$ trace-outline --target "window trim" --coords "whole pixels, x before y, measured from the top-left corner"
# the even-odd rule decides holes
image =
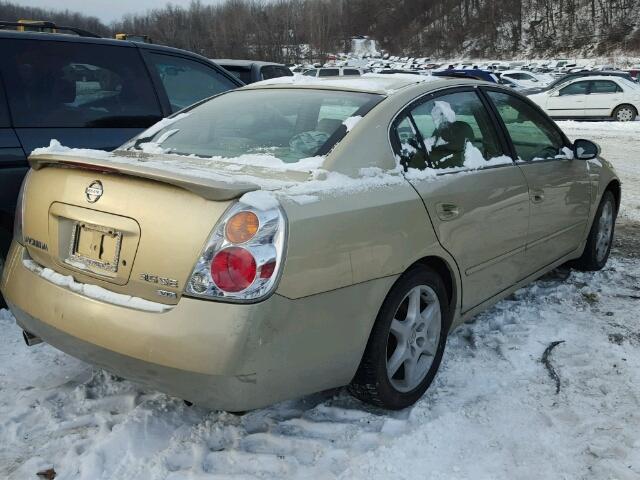
[[[400,142],[397,132],[397,126],[405,117],[408,117],[422,145],[422,149],[427,152],[424,140],[411,114],[411,111],[424,103],[446,95],[462,92],[475,92],[481,102],[485,108],[490,119],[499,143],[505,155],[508,155],[512,160],[512,164],[488,165],[472,170],[473,171],[516,166],[516,158],[513,154],[513,146],[509,137],[505,135],[499,116],[494,110],[493,105],[485,96],[481,88],[477,85],[457,85],[459,86],[446,87],[428,92],[416,97],[399,110],[393,117],[389,125],[388,136],[389,142],[394,158],[398,153]],[[440,171],[437,169],[433,169],[437,175],[445,175],[459,172],[458,170],[454,172]],[[431,161],[427,155],[427,158],[430,165]],[[498,88],[497,91],[505,91]]]
[[[543,118],[548,119],[553,129],[559,133],[564,142],[564,146],[571,149],[573,145],[565,134],[557,125],[554,120],[547,115],[541,107],[526,97],[504,89],[483,85],[479,89],[486,98],[489,103],[492,110],[509,145],[511,157],[516,163],[520,162],[529,164],[534,162],[534,160],[523,160],[518,156],[512,139],[504,122],[499,114],[497,108],[490,97],[487,92],[493,91],[517,98],[529,105],[542,114]],[[563,158],[556,158],[539,160],[535,160],[535,163],[565,160],[571,160],[567,157]]]

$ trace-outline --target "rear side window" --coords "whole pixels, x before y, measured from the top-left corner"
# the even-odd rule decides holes
[[[48,42],[33,40],[3,40],[4,69],[3,76],[5,80],[9,103],[16,127],[129,127],[134,128],[147,127],[159,120],[162,116],[154,89],[137,49],[102,45],[65,42]]]
[[[275,78],[283,76],[283,75],[280,69],[279,69],[275,66],[264,66],[261,70],[261,74],[263,79],[265,80],[273,78]]]
[[[343,73],[345,74],[343,75],[354,75],[359,76],[360,74],[360,72],[358,70],[354,69],[344,69]]]
[[[410,113],[422,139],[427,153],[430,166],[437,169],[454,168],[478,168],[486,164],[488,160],[498,157],[504,154],[492,121],[485,107],[476,92],[458,92],[440,96],[425,102],[413,109]]]
[[[251,72],[250,68],[245,67],[233,66],[224,66],[223,64],[223,68],[235,76],[235,77],[240,79],[243,83],[247,84],[252,83]]]
[[[320,69],[319,74],[320,77],[337,76],[339,76],[339,70],[337,69],[330,69],[326,68],[324,69]]]
[[[531,105],[516,97],[502,92],[488,91],[487,93],[494,103],[503,121],[512,140],[516,153],[520,159],[527,161],[552,158],[562,155],[564,159],[562,150],[565,145],[562,136],[551,121]]]
[[[613,93],[622,92],[621,87],[613,81],[600,80],[596,81],[591,81],[590,94],[598,94]]]
[[[164,87],[173,113],[201,100],[238,87],[234,83],[212,67],[181,57],[153,53],[149,55],[149,59],[159,76]]]

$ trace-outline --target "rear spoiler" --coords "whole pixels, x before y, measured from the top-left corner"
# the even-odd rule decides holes
[[[240,197],[245,193],[262,188],[257,183],[239,182],[233,176],[221,171],[215,172],[222,177],[228,177],[229,181],[209,179],[178,172],[147,166],[142,161],[138,164],[120,163],[105,159],[66,155],[52,154],[31,155],[28,159],[31,168],[38,170],[44,167],[53,166],[72,168],[125,175],[153,180],[185,189],[207,200],[218,201],[225,201]]]

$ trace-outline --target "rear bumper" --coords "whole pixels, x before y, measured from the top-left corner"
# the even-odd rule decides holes
[[[172,309],[161,313],[141,311],[94,300],[49,282],[25,267],[23,263],[24,247],[14,242],[10,251],[0,287],[19,325],[60,350],[125,377],[204,406],[231,411],[250,410],[284,399],[343,385],[349,382],[357,368],[376,314],[395,277],[389,277],[297,300],[290,300],[275,294],[264,302],[252,305],[229,304],[184,298]]]

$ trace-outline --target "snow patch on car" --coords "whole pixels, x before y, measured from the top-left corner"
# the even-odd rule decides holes
[[[27,269],[53,284],[67,289],[90,298],[115,305],[149,312],[160,313],[164,312],[172,308],[171,306],[150,301],[137,297],[116,293],[95,285],[76,282],[72,276],[63,275],[49,268],[43,267],[32,260],[28,259],[23,259],[23,264]]]
[[[89,156],[89,157],[102,159],[112,157],[111,153],[106,151],[93,149],[72,148],[64,146],[56,139],[51,139],[49,146],[36,148],[31,153],[31,155],[37,155],[54,154],[56,155],[61,154],[79,157],[84,156]]]
[[[263,211],[266,210],[271,210],[279,207],[279,202],[272,192],[262,190],[258,190],[254,191],[248,192],[241,197],[239,201],[247,205]]]
[[[346,128],[348,133],[349,132],[361,121],[363,117],[359,115],[355,116],[353,116],[348,118],[343,121],[343,124]]]
[[[454,111],[448,102],[442,101],[434,101],[434,107],[431,112],[432,117],[435,125],[437,127],[444,123],[454,123],[456,120],[456,115]]]

